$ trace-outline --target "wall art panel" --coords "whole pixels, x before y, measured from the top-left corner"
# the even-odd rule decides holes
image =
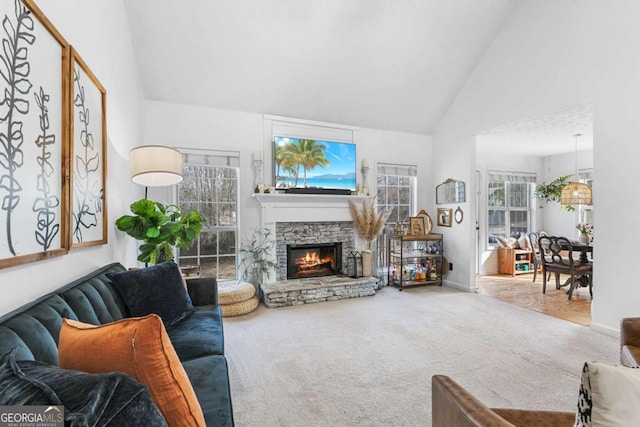
[[[106,91],[76,51],[71,47],[71,142],[71,206],[72,210],[71,229],[72,248],[103,244],[107,243],[106,174],[107,153],[106,122]]]
[[[68,226],[68,142],[69,86],[68,74],[70,50],[68,44],[31,0],[4,0],[0,3],[1,37],[0,62],[0,269],[64,254],[69,249]]]

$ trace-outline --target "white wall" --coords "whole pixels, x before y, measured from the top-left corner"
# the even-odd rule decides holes
[[[474,134],[498,125],[580,104],[587,99],[594,99],[594,196],[597,200],[595,239],[597,243],[594,271],[594,300],[592,306],[592,328],[615,334],[621,317],[640,314],[640,289],[629,266],[634,264],[637,252],[635,245],[640,230],[633,226],[640,202],[636,197],[621,197],[621,183],[635,182],[633,175],[640,152],[637,140],[640,130],[640,56],[631,54],[639,49],[640,29],[635,18],[640,15],[640,3],[633,0],[619,0],[614,2],[562,0],[551,2],[524,0],[517,7],[510,21],[482,59],[434,134],[434,157],[441,161],[434,164],[434,175],[440,177],[456,173],[463,179],[472,182],[475,163]],[[469,222],[467,235],[444,235],[451,240],[456,240],[461,251],[460,257],[469,260],[466,270],[459,278],[470,290],[473,286],[473,245],[469,244],[469,236],[473,236],[473,226]]]
[[[114,219],[123,214],[131,200],[142,195],[141,190],[131,184],[128,166],[128,152],[131,147],[140,143],[140,105],[142,93],[132,49],[127,21],[122,1],[108,0],[97,0],[89,2],[81,0],[40,0],[36,3],[67,41],[74,46],[107,90],[108,169],[107,188],[108,223],[113,224]],[[0,314],[7,312],[92,270],[109,262],[118,261],[126,265],[135,262],[135,247],[130,239],[110,227],[108,237],[109,244],[71,251],[68,255],[51,259],[0,270],[0,282],[3,286],[0,302]]]
[[[143,144],[157,144],[188,148],[236,150],[240,152],[240,196],[239,201],[241,237],[248,237],[251,230],[259,225],[259,204],[252,196],[253,190],[253,171],[251,167],[252,151],[262,150],[265,158],[271,157],[270,145],[264,142],[263,115],[259,114],[153,101],[145,101],[143,111]],[[418,164],[419,183],[418,207],[428,206],[428,201],[433,199],[433,186],[429,178],[431,155],[431,137],[422,135],[361,128],[355,132],[354,139],[357,145],[358,158],[368,158],[371,168],[368,178],[368,188],[375,189],[375,163],[381,162]],[[264,171],[265,177],[269,177],[270,171]]]

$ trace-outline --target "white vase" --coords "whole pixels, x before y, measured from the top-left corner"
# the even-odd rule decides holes
[[[373,254],[371,250],[366,249],[361,251],[362,263],[363,270],[362,268],[363,277],[372,277],[373,271]]]
[[[586,234],[582,234],[582,232],[579,237],[579,241],[584,244],[589,244],[590,242],[590,236]]]

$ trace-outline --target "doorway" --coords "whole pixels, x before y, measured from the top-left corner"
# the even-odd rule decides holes
[[[578,168],[579,179],[591,184],[593,173],[593,109],[591,100],[553,113],[520,120],[481,132],[476,135],[476,287],[479,293],[499,299],[512,304],[581,324],[590,324],[590,296],[587,288],[580,289],[570,301],[564,293],[566,289],[555,290],[553,277],[546,293],[542,294],[541,274],[537,274],[535,283],[532,273],[513,275],[499,274],[496,237],[519,237],[532,231],[544,231],[552,235],[565,236],[572,240],[578,239],[577,223],[593,221],[593,207],[566,210],[558,203],[545,201],[534,196],[536,184],[547,183],[562,175],[575,175],[574,171]],[[509,192],[509,186],[523,190],[525,182],[532,182],[530,194],[525,200],[523,191]],[[577,150],[574,135],[581,132],[580,144]],[[503,185],[499,184],[500,179],[510,183]]]

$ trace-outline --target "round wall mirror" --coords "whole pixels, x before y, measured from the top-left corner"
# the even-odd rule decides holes
[[[458,206],[456,210],[454,212],[454,219],[457,224],[459,224],[462,222],[463,218],[463,213],[462,209]]]

